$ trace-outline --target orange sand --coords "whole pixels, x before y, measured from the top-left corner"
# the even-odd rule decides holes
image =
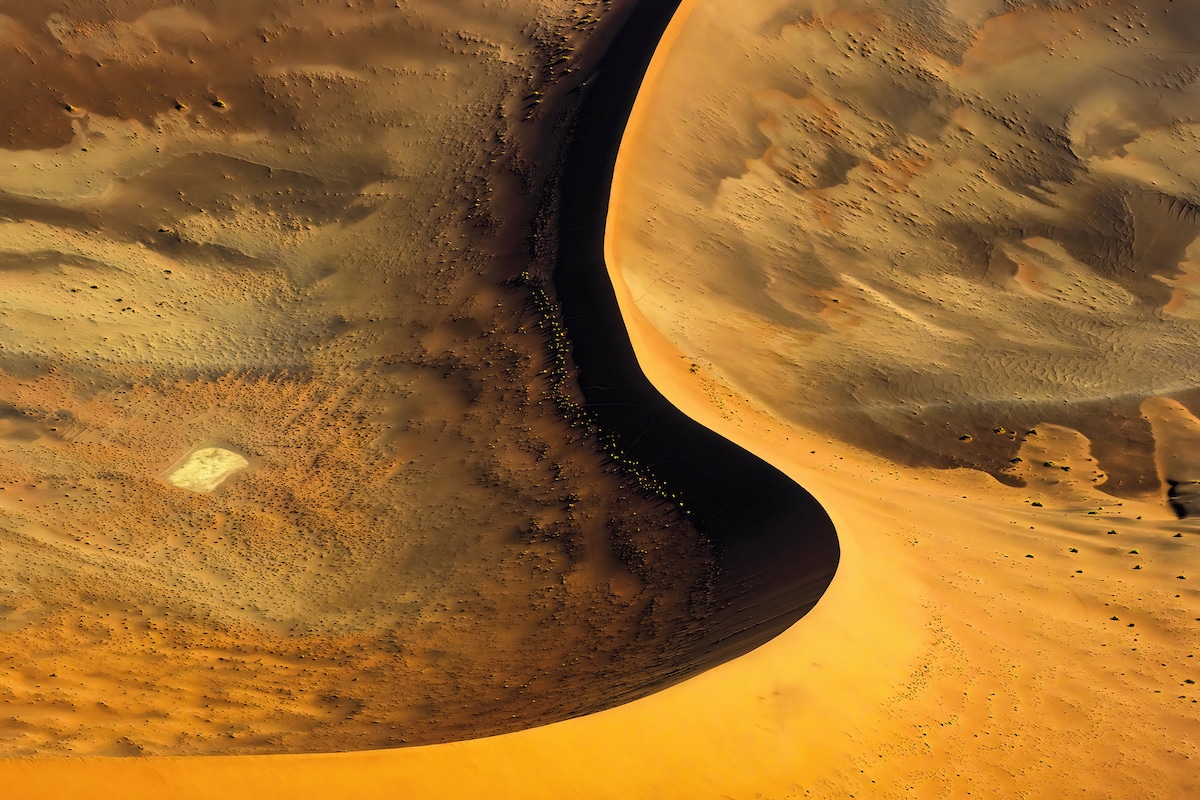
[[[649,375],[681,409],[786,470],[823,502],[841,533],[842,561],[838,576],[817,609],[787,632],[746,656],[643,700],[586,717],[490,739],[412,749],[351,754],[208,759],[12,760],[0,764],[5,791],[20,797],[442,797],[586,798],[991,797],[1190,797],[1200,791],[1200,725],[1195,687],[1200,573],[1194,520],[1177,521],[1158,494],[1116,499],[1097,488],[1102,472],[1085,438],[1067,425],[1041,425],[1018,441],[1022,487],[1005,486],[982,472],[904,468],[791,421],[770,385],[739,383],[719,334],[682,346],[679,329],[654,320],[689,316],[697,330],[743,328],[766,343],[765,364],[778,331],[696,284],[662,270],[651,296],[644,264],[691,248],[685,230],[661,224],[649,244],[635,236],[648,194],[632,180],[669,185],[664,173],[698,163],[682,139],[696,121],[664,113],[714,53],[740,56],[776,3],[686,2],[656,57],[621,154],[608,242],[609,262],[640,358]],[[1040,21],[1018,12],[991,21],[979,58],[1012,58]],[[1002,4],[966,0],[949,4],[965,25],[982,25]],[[1146,407],[1155,430],[1190,431],[1175,407],[1160,402]],[[866,12],[848,23],[855,31],[873,30],[879,19]],[[830,295],[826,304],[835,320],[855,316]],[[1110,162],[1112,170],[1138,170],[1133,158]],[[849,12],[835,9],[829,17],[845,23]],[[679,161],[662,161],[663,146]]]

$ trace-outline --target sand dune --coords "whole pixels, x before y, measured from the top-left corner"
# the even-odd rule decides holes
[[[4,760],[5,782],[25,796],[1190,797],[1197,792],[1193,32],[1200,16],[1182,3],[684,2],[655,58],[620,152],[606,243],[609,267],[639,362],[664,396],[703,424],[775,464],[824,504],[840,533],[837,577],[801,622],[756,650],[633,703],[500,737],[407,749],[277,757]],[[304,552],[370,551],[380,494],[427,504],[388,508],[427,526],[435,543],[446,521],[486,539],[499,514],[557,506],[538,468],[514,454],[497,467],[486,444],[529,425],[606,514],[621,493],[555,421],[498,415],[516,386],[536,385],[541,348],[527,358],[473,343],[495,326],[513,350],[527,319],[494,280],[526,262],[519,225],[472,211],[526,203],[557,149],[553,125],[516,135],[539,116],[568,110],[572,80],[584,80],[612,23],[629,9],[541,2],[536,8],[410,6],[386,31],[423,32],[387,75],[404,75],[406,90],[315,49],[289,90],[334,125],[291,137],[304,115],[279,113],[281,133],[258,142],[228,121],[243,101],[195,87],[182,104],[206,110],[204,126],[175,138],[228,153],[229,136],[253,155],[242,180],[259,187],[255,163],[309,177],[333,196],[326,218],[297,203],[272,239],[269,213],[241,211],[250,192],[209,190],[197,207],[166,205],[171,189],[142,189],[174,215],[162,235],[183,264],[233,260],[234,275],[217,283],[199,266],[168,268],[154,254],[155,228],[140,220],[142,199],[113,203],[112,224],[143,232],[98,246],[87,205],[121,197],[81,176],[71,143],[82,100],[10,127],[12,276],[1,416],[10,476],[6,586],[30,586],[5,618],[15,630],[47,630],[44,596],[64,610],[90,607],[53,586],[101,587],[117,561],[63,541],[49,481],[66,458],[137,465],[94,487],[112,490],[124,509],[168,508],[158,476],[206,435],[263,460],[212,497],[223,525],[262,506],[273,485],[304,499],[334,532]],[[70,685],[41,691],[52,653],[15,639],[10,696],[33,699],[12,716],[9,752],[61,752],[75,741],[101,742],[94,752],[214,751],[222,734],[264,736],[261,750],[394,744],[397,735],[324,724],[359,694],[277,691],[315,683],[303,649],[273,671],[240,657],[223,670],[258,680],[272,701],[232,691],[187,746],[145,732],[172,732],[162,699],[211,697],[208,685],[165,685],[144,653],[112,682],[62,669]],[[569,570],[544,558],[551,584],[564,577],[563,617],[610,609],[614,629],[634,605],[683,580],[705,580],[712,556],[701,539],[639,572],[592,553]],[[14,20],[0,27],[34,63],[53,45],[78,55],[62,86],[81,84],[84,69],[118,51],[148,61],[161,36],[226,30],[193,17],[133,15],[88,41],[96,26]],[[365,602],[316,569],[298,591],[286,580],[260,583],[262,599],[340,597],[339,608],[218,608],[233,623],[302,619],[329,640],[353,635],[344,606],[367,609],[353,624],[414,630],[385,600]],[[427,576],[426,625],[452,622],[480,575],[460,562],[495,550],[410,555],[405,574]],[[662,650],[603,651],[610,638],[536,638],[540,606],[511,648],[545,653],[547,664],[601,643],[602,651],[641,681]],[[70,306],[99,268],[114,282],[106,295],[168,301],[159,281],[187,281],[170,312],[176,326],[132,327],[126,300]],[[128,727],[90,709],[83,736],[64,730],[84,685],[132,695]],[[133,639],[224,666],[226,647],[162,634],[171,607],[144,622]],[[51,332],[88,330],[103,313],[116,332],[72,340],[72,350],[104,365],[49,371]],[[359,10],[297,12],[296,22],[262,30],[350,35]],[[596,705],[613,693],[609,671],[571,670],[546,676]],[[243,545],[248,564],[235,580],[211,581],[195,597],[270,574],[275,550]],[[76,609],[54,617],[55,644],[101,634]],[[116,431],[90,458],[50,435],[97,428]],[[104,162],[139,175],[142,131]],[[384,115],[397,140],[353,139],[349,132]],[[468,495],[461,475],[472,467],[444,461],[471,456],[490,480]],[[175,363],[156,354],[175,347],[186,371],[173,385],[148,378]],[[311,655],[387,653],[387,637]],[[143,108],[109,101],[95,116],[142,120]],[[678,595],[663,624],[707,615]],[[430,656],[427,687],[462,697]],[[233,48],[229,74],[248,74],[252,43]],[[235,175],[213,160],[178,166],[193,175]],[[47,546],[75,548],[89,557],[37,562]],[[493,159],[512,158],[510,180],[484,180]],[[400,367],[380,354],[421,350],[415,366]],[[46,301],[46,273],[59,276],[62,303]],[[521,596],[538,581],[492,578]],[[478,633],[483,614],[462,621],[460,642]],[[252,366],[227,376],[214,353]],[[479,132],[500,130],[495,148],[481,153]],[[246,4],[246,34],[267,14]],[[296,463],[296,439],[320,460]],[[360,516],[342,521],[328,509],[351,506]]]
[[[833,693],[838,711],[823,719],[790,707],[796,726],[846,732],[841,757],[793,769],[797,784],[824,796],[1188,796],[1197,790],[1195,662],[1200,601],[1194,586],[1196,526],[1175,516],[1191,508],[1195,338],[1185,306],[1196,192],[1192,110],[1194,53],[1185,43],[1200,17],[1173,4],[928,4],[766,3],[697,3],[642,99],[623,148],[610,218],[609,263],[630,323],[642,328],[639,357],[669,398],[719,430],[756,439],[767,460],[783,464],[831,510],[843,545],[842,573],[891,564],[887,582],[908,580],[909,617],[884,638],[870,658],[902,657],[882,678],[893,686],[865,722],[849,726],[861,692],[818,678],[811,691]],[[850,599],[838,589],[841,575],[817,610],[871,631],[892,587],[876,586]],[[934,473],[912,465],[972,467]]]
[[[555,134],[552,93],[566,91],[604,33],[592,4],[328,4],[226,3],[187,9],[134,2],[39,4],[2,8],[4,99],[10,109],[0,167],[0,549],[5,661],[0,749],[7,755],[162,754],[340,751],[471,738],[543,724],[637,697],[686,674],[677,656],[702,647],[715,567],[711,542],[675,509],[614,467],[591,433],[563,414],[549,371],[543,320],[515,279],[530,264],[523,244],[544,174],[538,138]]]

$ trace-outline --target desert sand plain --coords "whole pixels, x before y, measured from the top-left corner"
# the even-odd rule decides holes
[[[814,611],[763,647],[656,693],[597,713],[490,738],[370,752],[307,753],[402,744],[372,721],[412,706],[378,689],[407,679],[431,718],[506,669],[562,684],[556,713],[615,698],[705,620],[704,591],[669,593],[684,582],[703,589],[712,556],[684,519],[619,488],[623,479],[538,404],[540,357],[500,282],[524,270],[523,231],[504,228],[556,144],[518,133],[582,74],[627,6],[545,3],[384,6],[215,6],[179,13],[3,7],[6,57],[25,64],[28,116],[9,118],[4,190],[4,493],[8,754],[0,769],[13,796],[848,797],[1190,797],[1200,789],[1197,558],[1188,485],[1199,480],[1193,275],[1200,199],[1194,98],[1200,13],[1183,3],[805,2],[698,0],[683,3],[657,52],[624,138],[611,199],[605,254],[640,364],[669,399],[691,416],[781,468],[820,499],[837,527],[842,557],[836,578]],[[625,564],[579,529],[580,555],[495,539],[498,519],[567,511],[539,460],[514,453],[532,428],[587,507],[574,519],[653,513],[679,546],[652,563]],[[242,454],[248,465],[212,494],[181,494],[171,471],[203,446]],[[632,614],[666,591],[656,639],[639,647],[621,639]],[[125,65],[148,95],[100,97],[93,64]],[[449,716],[461,731],[530,705],[504,696]],[[394,573],[346,587],[344,564],[408,564],[402,597]],[[493,335],[513,348],[514,375],[485,371]],[[533,551],[561,594],[533,604]],[[300,754],[103,758],[121,752],[221,752]],[[590,647],[623,669],[564,669]],[[257,647],[295,655],[267,669],[243,654]],[[462,649],[438,656],[408,642],[447,639]],[[561,619],[608,622],[564,639]],[[524,608],[528,629],[486,625]],[[255,52],[291,35],[304,47]],[[410,32],[408,46],[370,48]],[[212,73],[186,63],[206,51]]]

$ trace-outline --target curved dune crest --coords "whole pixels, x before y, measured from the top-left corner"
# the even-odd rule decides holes
[[[652,464],[655,475],[671,489],[715,547],[716,572],[710,588],[716,605],[705,621],[706,649],[677,661],[680,676],[744,653],[774,637],[811,610],[833,579],[839,557],[837,534],[826,511],[808,492],[776,467],[674,407],[644,373],[644,353],[632,345],[638,326],[621,303],[622,289],[610,270],[609,210],[622,200],[612,186],[625,127],[612,124],[632,112],[645,69],[653,75],[652,53],[668,52],[674,35],[686,17],[668,6],[645,5],[634,11],[599,64],[576,118],[561,161],[559,208],[555,225],[559,245],[553,279],[587,408],[617,442],[622,460]]]

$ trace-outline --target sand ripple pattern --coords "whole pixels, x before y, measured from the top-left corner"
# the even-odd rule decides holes
[[[1200,376],[1195,344],[1200,333],[1200,91],[1197,17],[1164,0],[1140,4],[939,2],[752,2],[737,16],[699,3],[688,26],[729,26],[733,44],[705,61],[666,63],[649,119],[629,152],[631,182],[619,215],[622,272],[642,310],[688,355],[734,386],[751,387],[761,401],[794,419],[911,463],[979,466],[1003,478],[1016,444],[990,432],[1028,428],[1042,420],[1082,427],[1110,453],[1128,453],[1111,471],[1109,490],[1134,495],[1156,485],[1139,398],[1170,393],[1193,403]],[[1091,412],[1106,407],[1106,424]]]
[[[545,724],[638,697],[681,678],[677,655],[696,646],[711,608],[712,547],[675,507],[641,492],[558,407],[549,387],[546,343],[528,295],[509,280],[530,266],[524,240],[547,167],[517,145],[545,133],[537,102],[562,80],[567,93],[603,9],[601,2],[313,3],[237,0],[173,7],[135,0],[117,3],[8,3],[0,13],[0,107],[22,110],[0,120],[0,701],[0,755],[278,753],[380,748],[476,737]],[[217,454],[236,469],[202,482],[177,478],[195,454]]]

